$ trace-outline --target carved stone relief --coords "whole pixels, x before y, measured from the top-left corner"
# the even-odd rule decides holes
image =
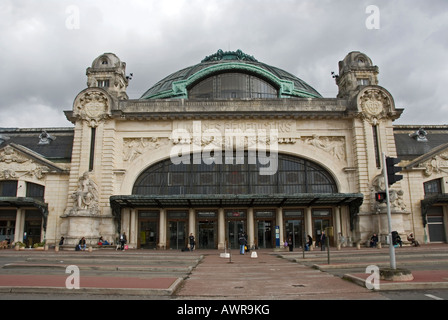
[[[372,211],[375,212],[385,212],[387,209],[387,203],[380,203],[375,200],[375,192],[384,192],[386,188],[384,178],[382,174],[375,177],[372,181],[370,190],[371,198],[370,196],[371,201]],[[403,198],[404,192],[403,190],[397,190],[389,188],[389,196],[391,207],[392,212],[404,212],[406,209],[406,205]]]
[[[315,134],[311,137],[302,137],[301,140],[305,143],[312,146],[327,152],[339,160],[346,160],[345,137],[319,136]]]
[[[84,93],[76,99],[74,106],[74,114],[83,120],[88,122],[89,126],[93,127],[93,128],[97,127],[100,122],[104,121],[110,117],[109,106],[109,100],[106,94],[100,91],[91,90]]]
[[[99,201],[98,187],[94,180],[90,178],[89,172],[85,172],[80,178],[79,177],[77,190],[71,195],[74,200],[74,206],[70,211],[69,215],[95,215],[99,214],[99,209],[98,205]]]
[[[148,138],[125,138],[123,141],[124,148],[123,149],[123,161],[131,162],[140,156],[145,152],[149,150],[156,150],[169,143],[168,138],[152,137]]]
[[[358,104],[362,110],[361,117],[365,119],[374,125],[375,125],[382,119],[386,117],[391,108],[392,103],[388,95],[380,89],[372,88],[364,91],[358,98]]]
[[[0,151],[0,179],[18,179],[23,176],[29,176],[34,177],[40,180],[45,176],[43,175],[51,170],[47,167],[37,163],[31,159],[17,152],[14,148],[10,146],[6,146],[3,150]]]
[[[428,177],[435,173],[437,174],[441,172],[448,172],[448,151],[441,154],[435,156],[421,164],[418,166],[425,168],[424,173],[423,171],[424,176]]]

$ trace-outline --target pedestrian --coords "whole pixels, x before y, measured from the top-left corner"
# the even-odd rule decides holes
[[[125,232],[123,232],[120,236],[120,241],[121,247],[119,248],[123,251],[125,249],[125,245],[127,242],[127,240]]]
[[[292,252],[293,250],[293,243],[292,236],[289,236],[288,239],[288,243],[289,251]]]
[[[242,231],[239,235],[239,239],[238,239],[240,247],[240,254],[245,254],[245,246],[247,245],[247,241],[245,233]]]
[[[321,246],[321,251],[325,251],[326,237],[325,233],[326,232],[322,231],[320,240]]]
[[[311,236],[309,234],[307,237],[308,239],[306,251],[307,251],[311,250],[309,249],[312,248],[313,240]]]
[[[373,248],[377,246],[378,241],[378,237],[376,233],[374,233],[370,240],[370,247]]]
[[[78,245],[79,250],[85,251],[86,247],[86,242],[85,237],[82,237],[81,241],[80,239]]]
[[[190,233],[189,239],[190,247],[190,251],[193,251],[195,247],[195,238],[193,234],[194,233]]]

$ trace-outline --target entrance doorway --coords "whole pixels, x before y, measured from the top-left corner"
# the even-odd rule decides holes
[[[257,239],[258,247],[261,248],[273,248],[272,227],[272,220],[258,220],[257,223],[257,228],[258,232],[257,233],[258,237]]]
[[[169,248],[172,249],[181,249],[186,247],[186,225],[185,221],[169,221]]]
[[[303,220],[287,220],[285,224],[286,228],[285,229],[285,233],[286,241],[290,236],[292,237],[293,245],[294,248],[298,248],[302,246],[304,241],[303,234]]]
[[[239,248],[238,236],[243,230],[246,234],[246,210],[228,210],[225,212],[227,221],[227,231],[226,235],[227,235],[226,239],[228,244],[229,249]]]
[[[280,239],[281,241],[288,240],[290,236],[292,237],[293,247],[298,248],[302,246],[304,242],[304,238],[303,209],[291,209],[283,211],[285,224],[285,231],[284,235],[285,239]]]
[[[428,226],[429,238],[430,242],[446,242],[446,237],[444,221],[443,212],[443,207],[439,206],[433,206],[429,208],[427,216]]]
[[[184,211],[167,211],[168,221],[167,225],[168,229],[168,235],[169,243],[166,245],[171,249],[177,249],[179,250],[185,248],[187,244],[187,218],[188,212]]]
[[[42,216],[39,211],[31,210],[27,210],[25,214],[24,237],[24,242],[27,246],[32,247],[36,243],[41,243],[42,220]]]
[[[255,215],[256,237],[256,246],[259,248],[273,248],[274,244],[274,236],[273,229],[275,225],[274,219],[275,213],[273,210],[265,210],[261,211],[255,211]]]
[[[137,243],[138,248],[153,249],[157,248],[158,238],[158,223],[159,211],[140,211],[138,217],[139,215],[138,245]]]
[[[216,211],[198,211],[197,213],[198,229],[198,233],[197,231],[198,237],[197,241],[198,243],[198,249],[215,249],[217,245],[217,234]]]
[[[331,215],[331,209],[313,209],[312,214],[313,226],[313,230],[314,238],[316,242],[316,246],[321,246],[320,242],[321,240],[322,232],[328,227],[332,226]],[[329,237],[329,242],[331,247],[333,244],[333,237]]]

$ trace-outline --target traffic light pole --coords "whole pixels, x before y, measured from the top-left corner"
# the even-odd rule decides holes
[[[396,269],[395,249],[393,243],[392,233],[391,214],[390,198],[389,189],[388,177],[387,170],[386,157],[385,153],[382,153],[383,170],[383,174],[385,182],[387,205],[388,228],[389,234],[388,233],[389,240],[390,265],[391,270],[392,269]]]

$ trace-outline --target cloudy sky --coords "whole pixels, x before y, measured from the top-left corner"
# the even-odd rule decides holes
[[[96,57],[106,52],[113,52],[127,64],[127,73],[135,74],[127,91],[131,99],[137,99],[160,79],[182,68],[199,63],[204,57],[222,49],[226,51],[239,49],[261,61],[288,71],[309,83],[325,97],[336,97],[337,87],[330,73],[338,70],[338,64],[350,51],[361,51],[368,55],[380,69],[379,84],[391,92],[394,97],[397,108],[406,108],[398,124],[448,124],[448,10],[448,0],[332,0],[79,0],[0,0],[0,127],[58,127],[73,126],[65,118],[63,111],[70,110],[77,94],[86,87],[86,69]],[[368,5],[375,5],[379,11],[367,11]]]

